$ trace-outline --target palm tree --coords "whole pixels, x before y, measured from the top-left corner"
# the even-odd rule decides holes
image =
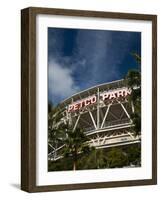
[[[134,57],[134,58],[138,64],[139,69],[140,68],[141,60],[141,56],[138,54],[134,52],[130,54]]]
[[[64,156],[67,157],[71,157],[73,162],[73,170],[76,170],[77,168],[77,164],[78,158],[85,154],[90,152],[91,149],[88,144],[89,139],[88,138],[85,134],[83,130],[79,128],[77,128],[73,131],[74,130],[70,127],[68,127],[68,129],[66,131],[67,136],[64,141],[65,146],[64,151]]]
[[[89,147],[88,142],[89,140],[87,136],[85,135],[83,130],[79,128],[76,128],[74,131],[72,125],[69,124],[69,122],[64,123],[62,120],[63,116],[62,111],[58,106],[56,107],[52,107],[52,109],[48,115],[48,143],[53,147],[56,149],[61,146],[63,146],[63,148],[61,150],[62,157],[67,158],[72,158],[73,166],[73,170],[76,170],[78,157],[80,157],[86,153],[88,153],[92,148]],[[51,109],[51,106],[48,107]]]
[[[88,165],[90,166],[92,162],[92,159],[94,163],[93,164],[96,169],[105,168],[109,167],[107,165],[107,152],[103,149],[95,149],[95,151],[93,151],[93,152],[89,157],[89,161],[88,159],[87,165]]]
[[[121,148],[112,148],[108,153],[107,161],[109,169],[110,168],[114,168],[118,167],[120,168],[124,166],[127,166],[128,164],[128,157],[125,152],[123,152]]]
[[[138,135],[140,133],[141,129],[141,73],[138,66],[138,69],[133,70],[129,70],[125,78],[125,80],[127,84],[132,90],[131,96],[129,96],[129,99],[133,105],[134,109],[133,114],[132,112],[131,117],[133,121],[134,127],[133,129],[136,135]],[[141,61],[141,57],[137,54],[133,53],[132,55],[133,55],[137,62],[140,67]]]
[[[61,122],[62,115],[62,111],[57,108],[59,107],[52,107],[52,109],[51,110],[51,106],[49,106],[50,110],[49,114],[48,115],[48,138],[49,150],[51,145],[53,149],[54,148],[57,149],[59,145],[60,146],[63,145],[63,141],[65,136],[66,136],[65,134],[65,130],[64,123]]]

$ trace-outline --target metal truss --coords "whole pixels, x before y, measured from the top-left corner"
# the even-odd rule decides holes
[[[73,131],[78,127],[82,128],[85,132],[85,133],[90,139],[89,146],[93,146],[97,149],[104,148],[108,148],[118,146],[128,145],[142,142],[141,141],[141,135],[137,136],[133,133],[131,128],[133,125],[130,115],[134,110],[133,102],[129,102],[127,98],[121,98],[103,102],[100,98],[100,90],[99,88],[92,94],[87,90],[87,95],[97,95],[97,102],[94,104],[80,109],[79,112],[68,112],[66,108],[63,112],[63,116],[62,121],[64,123],[68,122],[73,126]],[[53,147],[53,151],[49,154],[49,158],[56,160],[63,157],[58,152],[63,148],[63,144],[61,147],[57,148]],[[81,100],[84,98],[79,93],[79,99]],[[71,99],[71,103],[74,101]]]
[[[127,101],[124,102],[119,101],[115,102],[112,102],[109,104],[108,105],[104,104],[105,105],[98,104],[97,107],[95,105],[88,108],[86,108],[78,113],[80,114],[74,113],[76,114],[70,113],[67,115],[64,120],[69,120],[73,126],[74,127],[73,130],[75,130],[78,125],[79,127],[79,122],[82,121],[87,124],[89,124],[89,129],[91,126],[91,132],[96,132],[94,131],[102,130],[105,128],[113,127],[123,125],[125,124],[132,125],[132,121],[130,117],[130,115],[124,105],[125,102],[127,103]],[[112,105],[113,106],[115,105],[120,105],[120,110],[122,107],[122,112],[120,116],[116,116],[110,109]],[[115,119],[110,121],[107,120],[107,116],[110,114]],[[90,121],[86,121],[84,117],[85,113],[90,119]],[[105,112],[105,114],[102,113],[102,108],[106,109]],[[122,116],[125,115],[127,116],[123,119]],[[84,131],[87,133],[90,131]],[[94,112],[95,110],[95,114]]]
[[[107,148],[111,147],[127,145],[129,144],[140,143],[141,138],[140,136],[136,136],[131,132],[125,129],[126,130],[119,131],[121,130],[106,132],[102,134],[97,134],[91,136],[89,144],[91,146],[93,146],[97,149],[103,148]]]

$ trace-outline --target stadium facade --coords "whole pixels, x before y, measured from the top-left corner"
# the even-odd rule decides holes
[[[93,146],[97,149],[106,148],[129,145],[139,143],[141,142],[141,135],[135,135],[132,129],[133,123],[130,116],[134,111],[134,107],[132,102],[128,98],[131,94],[131,89],[127,87],[125,80],[120,80],[107,83],[101,84],[78,93],[73,95],[69,98],[60,103],[59,107],[62,111],[63,116],[60,123],[64,123],[68,122],[73,128],[73,131],[78,127],[82,128],[86,134],[90,139],[89,145]],[[49,153],[49,158],[53,160],[57,160],[61,157],[60,152],[64,145],[60,144],[59,146],[53,147],[53,151]]]

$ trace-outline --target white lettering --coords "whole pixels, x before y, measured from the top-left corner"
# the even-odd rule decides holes
[[[112,90],[114,91],[109,91],[101,93],[100,94],[100,98],[104,101],[118,98],[123,97],[125,97],[131,94],[132,90],[129,88],[120,88],[122,89]],[[95,95],[92,96],[73,103],[68,106],[68,112],[71,112],[76,111],[84,107],[86,107],[92,104],[95,104],[97,101],[97,96]]]
[[[100,96],[101,96],[103,101],[107,100],[107,98],[108,100],[110,95],[107,91],[107,93],[101,93]]]

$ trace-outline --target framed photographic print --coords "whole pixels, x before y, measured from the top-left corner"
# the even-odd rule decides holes
[[[144,185],[152,185],[157,184],[157,61],[157,15],[87,11],[29,7],[21,11],[21,113],[21,189],[30,192],[35,192],[99,188]]]

